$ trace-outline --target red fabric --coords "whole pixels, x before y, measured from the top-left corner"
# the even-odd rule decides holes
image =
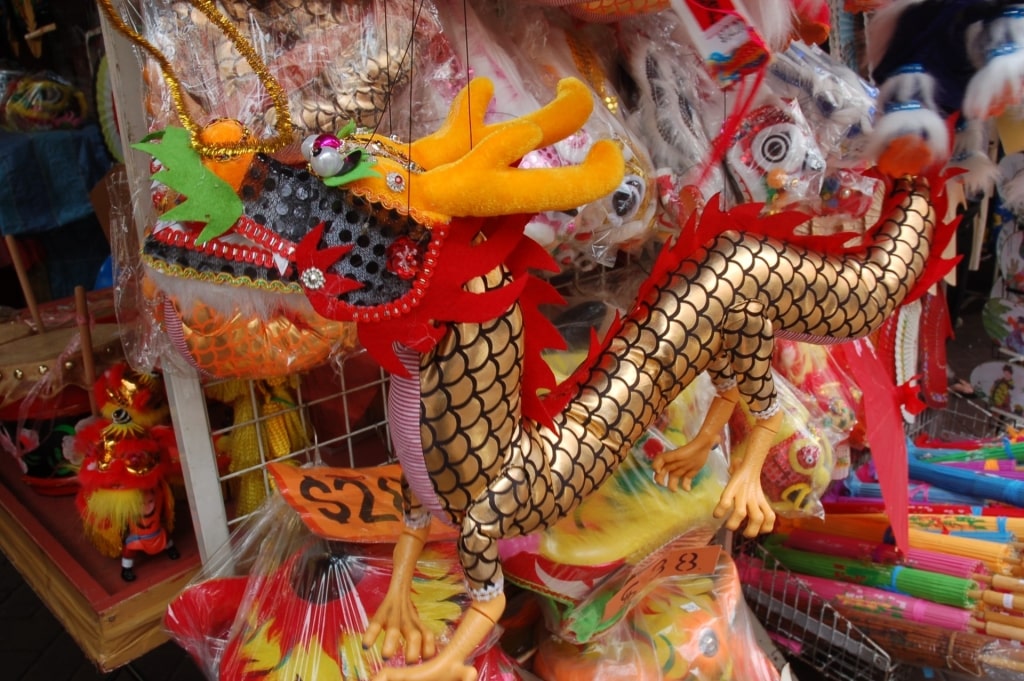
[[[904,551],[909,550],[908,484],[909,479],[906,441],[896,388],[888,378],[882,362],[867,341],[859,340],[836,345],[837,354],[851,375],[856,377],[865,396],[864,404],[867,438],[882,492],[885,508],[897,546]]]

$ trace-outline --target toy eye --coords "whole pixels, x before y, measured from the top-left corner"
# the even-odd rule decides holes
[[[717,655],[719,651],[719,641],[714,631],[708,630],[701,633],[698,646],[701,654],[707,657],[713,657]]]
[[[840,104],[834,92],[826,91],[820,92],[814,95],[814,101],[819,111],[824,117],[829,118],[839,109]]]
[[[778,168],[788,172],[792,172],[800,168],[806,154],[806,147],[797,127],[789,122],[769,126],[757,133],[753,141],[752,150],[757,164],[764,168]]]
[[[303,142],[301,144],[300,150],[303,157],[307,162],[310,161],[313,156],[313,148],[319,135],[317,134],[311,134],[304,138]]]
[[[808,446],[801,448],[798,456],[801,463],[807,468],[811,468],[816,465],[819,457],[819,453],[817,447]]]
[[[119,407],[112,412],[111,417],[113,422],[121,425],[129,423],[131,421],[131,417],[129,413],[126,409]]]
[[[616,215],[623,219],[631,218],[638,211],[645,188],[644,179],[634,175],[627,175],[612,196],[612,206]]]
[[[311,170],[317,175],[321,177],[331,177],[337,175],[343,169],[345,162],[345,158],[338,149],[324,146],[318,147],[314,145],[312,158],[309,161]]]

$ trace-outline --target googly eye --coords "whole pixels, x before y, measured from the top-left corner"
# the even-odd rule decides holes
[[[311,134],[304,138],[300,148],[303,157],[308,163],[313,157],[313,147],[319,135],[317,134]]]
[[[343,164],[342,154],[342,143],[336,136],[328,134],[308,135],[303,141],[301,148],[303,155],[309,163],[313,172],[322,177],[329,177],[335,175],[341,168]]]
[[[312,157],[309,161],[311,170],[317,175],[321,177],[332,177],[338,174],[344,166],[345,162],[345,158],[337,148],[329,147],[319,147],[314,144]]]
[[[644,180],[636,175],[627,175],[611,197],[612,207],[616,215],[624,220],[633,217],[637,212],[641,203],[646,187]]]

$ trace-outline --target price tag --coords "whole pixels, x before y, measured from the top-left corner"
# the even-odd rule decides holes
[[[404,527],[399,464],[392,464],[379,467],[354,469],[325,467],[301,468],[284,464],[270,464],[268,468],[282,496],[294,508],[311,531],[327,539],[360,542],[393,542]],[[456,530],[434,518],[431,527],[431,539],[448,539],[456,536]]]
[[[617,592],[607,601],[602,617],[607,621],[623,609],[629,607],[637,595],[654,580],[675,576],[698,575],[712,574],[716,568],[721,547],[717,545],[698,547],[675,547],[670,545],[653,554],[636,568]]]

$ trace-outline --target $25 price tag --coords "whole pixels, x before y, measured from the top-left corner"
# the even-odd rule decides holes
[[[393,542],[401,532],[404,525],[399,465],[395,464],[377,467],[356,469],[327,467],[301,468],[285,464],[270,464],[268,468],[282,496],[298,513],[309,529],[316,534],[330,540],[361,542]],[[447,539],[455,536],[455,530],[434,518],[431,527],[431,540]]]

